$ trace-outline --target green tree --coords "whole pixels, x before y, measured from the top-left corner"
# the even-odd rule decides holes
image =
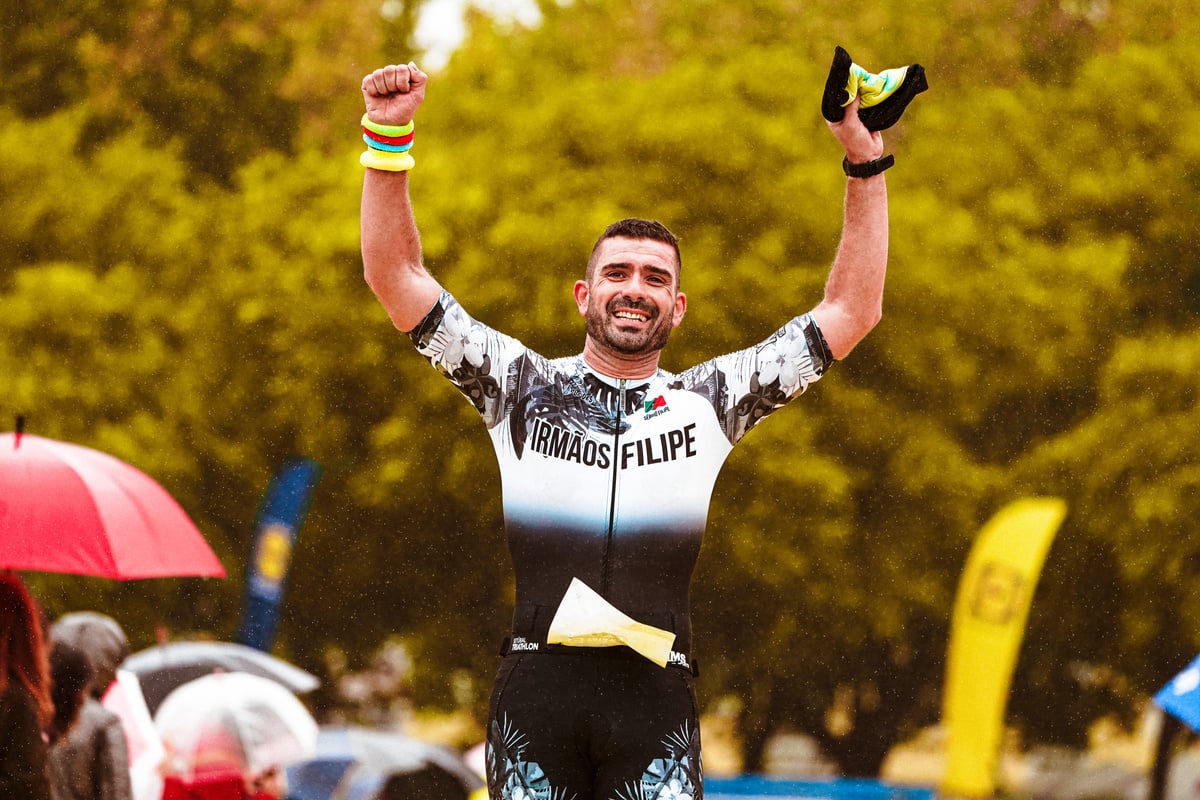
[[[1018,494],[1059,494],[1071,507],[1039,587],[1009,710],[1031,741],[1081,742],[1097,714],[1128,713],[1200,646],[1186,613],[1200,573],[1186,536],[1194,502],[1196,303],[1197,112],[1172,94],[1194,83],[1198,25],[1188,10],[1161,3],[1146,12],[1081,4],[876,4],[867,26],[836,3],[684,4],[593,0],[542,4],[543,24],[531,30],[498,27],[476,14],[468,43],[434,79],[419,124],[413,190],[428,265],[476,315],[552,357],[577,350],[583,331],[568,292],[599,229],[620,215],[656,216],[682,236],[689,313],[663,360],[673,370],[753,341],[817,302],[839,232],[842,177],[816,102],[835,43],[873,69],[921,60],[932,85],[885,140],[894,150],[891,269],[883,325],[807,394],[746,438],[719,479],[693,594],[705,702],[737,698],[751,768],[774,730],[808,731],[849,774],[871,774],[898,737],[936,720],[951,602],[973,535],[994,511]],[[443,708],[460,702],[445,676],[464,667],[475,677],[480,714],[513,590],[502,534],[496,462],[474,412],[395,332],[361,280],[358,250],[358,79],[377,62],[399,61],[415,3],[387,22],[365,5],[274,0],[254,5],[63,7],[9,4],[0,34],[0,411],[28,414],[30,431],[108,450],[156,476],[198,521],[231,578],[118,583],[57,576],[30,577],[51,613],[96,606],[121,618],[138,646],[152,642],[155,627],[232,635],[257,501],[279,459],[298,452],[325,468],[295,559],[278,649],[318,673],[330,648],[363,665],[378,642],[399,632],[418,655],[417,698]]]
[[[239,168],[264,151],[294,155],[301,146],[328,148],[334,145],[333,131],[355,118],[356,101],[347,90],[368,68],[358,60],[366,56],[370,64],[387,50],[407,49],[421,0],[401,0],[388,6],[398,12],[382,16],[379,4],[362,0],[268,0],[251,4],[234,0],[192,0],[167,4],[159,0],[125,0],[102,3],[74,0],[51,4],[15,0],[0,13],[0,101],[24,117],[34,119],[72,108],[77,115],[77,147],[89,148],[143,120],[155,146],[177,145],[194,172],[191,180],[212,179],[228,186]]]

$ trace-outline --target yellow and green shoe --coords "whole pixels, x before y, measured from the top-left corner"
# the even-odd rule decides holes
[[[830,122],[840,122],[844,117],[845,109],[857,96],[861,98],[858,114],[865,126],[872,131],[884,130],[897,122],[912,99],[928,88],[924,68],[919,64],[886,70],[877,74],[869,72],[854,62],[846,50],[837,45],[827,79],[822,100],[822,115]]]

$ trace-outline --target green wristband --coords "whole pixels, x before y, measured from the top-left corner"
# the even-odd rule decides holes
[[[361,126],[367,130],[382,136],[389,137],[403,137],[413,132],[414,128],[414,124],[411,120],[403,126],[389,125],[372,122],[365,112],[361,119]]]

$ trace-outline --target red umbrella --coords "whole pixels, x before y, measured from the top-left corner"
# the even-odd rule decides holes
[[[0,434],[0,568],[99,576],[126,580],[170,576],[225,576],[224,569],[192,521],[175,500],[151,477],[117,458],[92,449],[22,433],[19,421],[16,434]]]

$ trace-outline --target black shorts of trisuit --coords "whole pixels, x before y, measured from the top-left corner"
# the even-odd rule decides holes
[[[562,648],[550,652],[512,653],[501,664],[491,698],[487,744],[488,789],[491,800],[638,800],[689,796],[698,800],[703,796],[698,717],[692,672],[675,666],[660,667],[627,648]]]

